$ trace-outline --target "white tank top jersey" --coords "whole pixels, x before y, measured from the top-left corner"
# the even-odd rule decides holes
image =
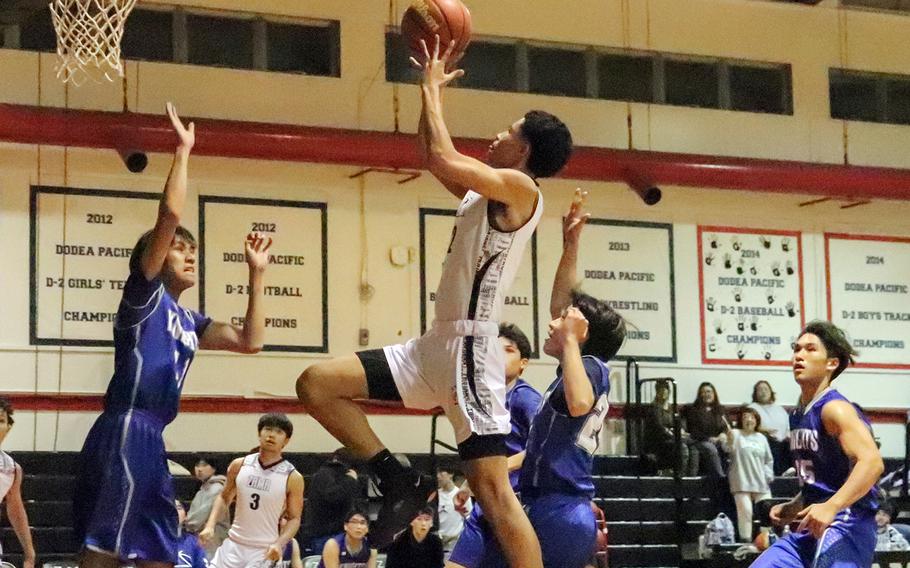
[[[538,189],[536,206],[529,220],[520,228],[512,232],[500,232],[491,225],[488,213],[489,199],[473,191],[468,191],[457,210],[453,232],[436,295],[435,316],[438,321],[470,320],[499,322],[506,293],[512,284],[522,259],[525,247],[536,229],[543,212],[543,197]]]
[[[0,503],[3,502],[8,492],[14,483],[16,475],[16,463],[9,455],[2,451],[0,451]]]
[[[267,468],[263,468],[258,453],[246,456],[236,479],[236,501],[234,521],[229,532],[230,539],[245,546],[267,547],[276,541],[279,535],[279,521],[285,510],[288,477],[296,469],[289,461],[283,460]]]

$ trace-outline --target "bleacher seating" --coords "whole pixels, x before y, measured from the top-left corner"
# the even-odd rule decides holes
[[[688,552],[717,510],[712,498],[712,485],[704,478],[683,478],[677,481],[670,477],[647,476],[637,456],[599,456],[595,462],[596,502],[604,511],[609,527],[609,566],[613,568],[634,567],[686,567],[731,566],[730,560],[695,560]],[[14,452],[13,456],[24,468],[23,494],[41,564],[47,562],[61,563],[72,559],[78,548],[72,533],[71,501],[76,463],[76,453]],[[21,548],[5,517],[0,524],[0,541],[5,552],[3,559],[21,567]],[[307,478],[328,458],[325,454],[291,454],[287,456]],[[798,489],[796,478],[776,478],[772,484],[772,493],[778,499],[790,498]],[[183,500],[191,500],[199,484],[191,477],[175,477],[177,496]],[[191,471],[196,457],[194,453],[173,453],[170,458]],[[415,455],[410,457],[416,467],[429,471],[432,461],[429,455]],[[236,454],[221,453],[211,456],[222,471]],[[445,455],[445,462],[454,459]]]

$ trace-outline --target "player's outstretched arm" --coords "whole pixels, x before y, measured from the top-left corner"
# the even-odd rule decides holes
[[[213,538],[215,527],[218,521],[229,508],[236,496],[236,479],[242,466],[243,458],[237,458],[230,463],[227,472],[225,485],[221,492],[220,496],[214,500],[212,509],[204,528],[199,534],[200,543],[204,546]]]
[[[853,464],[850,474],[844,484],[828,501],[808,506],[797,514],[797,518],[801,519],[799,530],[807,529],[818,538],[833,521],[836,514],[869,493],[879,479],[884,470],[883,460],[867,425],[862,421],[853,405],[840,399],[826,404],[822,410],[822,421],[826,431],[837,438],[844,452]]]
[[[463,75],[463,70],[457,69],[447,73],[446,68],[454,47],[454,41],[441,54],[438,37],[432,53],[424,42],[424,63],[411,58],[412,64],[423,72],[421,87],[423,110],[426,120],[426,136],[427,167],[448,189],[458,196],[452,188],[469,188],[490,199],[515,208],[532,210],[537,198],[537,191],[533,180],[522,172],[510,169],[497,169],[457,151],[444,120],[442,102],[442,89],[451,81]]]
[[[264,273],[269,261],[269,251],[273,240],[258,233],[249,233],[245,240],[245,251],[249,272],[248,305],[243,325],[240,326],[223,322],[213,322],[207,326],[200,340],[200,348],[211,350],[225,350],[239,353],[252,354],[261,351],[264,342],[265,314],[263,305],[264,287]]]
[[[5,499],[8,519],[21,545],[23,553],[23,568],[34,568],[36,557],[27,515],[21,495],[21,485],[23,477],[23,470],[17,463],[16,467],[14,481]]]
[[[562,368],[566,402],[569,413],[572,417],[584,416],[593,408],[595,401],[595,395],[593,386],[585,368],[580,347],[588,333],[588,321],[577,307],[569,307],[551,337],[562,345],[560,361]]]
[[[367,563],[367,568],[377,568],[378,556],[378,551],[375,549],[371,549],[371,554],[369,559]]]
[[[158,215],[150,243],[141,260],[141,269],[146,279],[150,281],[157,277],[162,268],[169,250],[184,209],[187,189],[188,165],[190,153],[195,143],[195,128],[192,122],[185,128],[179,117],[173,104],[169,102],[166,105],[166,111],[178,139],[178,143],[168,178],[159,205]]]
[[[577,262],[581,233],[590,216],[584,208],[587,192],[577,188],[567,213],[563,218],[563,250],[555,276],[551,296],[550,307],[551,317],[556,318],[560,317],[565,309],[572,305],[572,291],[578,285],[577,270]]]

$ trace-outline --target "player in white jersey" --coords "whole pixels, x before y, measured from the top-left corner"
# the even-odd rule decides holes
[[[4,503],[10,524],[13,528],[20,542],[23,552],[23,568],[34,568],[36,557],[27,516],[21,494],[21,485],[23,477],[23,469],[7,454],[0,449],[0,505]],[[14,423],[12,406],[7,399],[0,397],[0,447]],[[2,561],[2,547],[0,547],[0,561]]]
[[[280,561],[285,547],[299,529],[303,506],[304,479],[292,464],[283,458],[282,452],[293,434],[293,425],[284,414],[266,414],[260,418],[258,425],[259,439],[259,452],[234,460],[228,468],[226,484],[219,499],[216,499],[205,527],[199,536],[203,544],[213,537],[215,526],[222,513],[236,499],[234,519],[227,538],[218,549],[210,564],[214,568],[247,568],[253,566],[264,566]],[[283,516],[286,520],[279,532],[279,524]]]
[[[541,567],[540,548],[509,484],[504,438],[510,431],[509,414],[505,407],[504,355],[497,333],[501,309],[526,245],[541,218],[543,201],[535,179],[555,175],[567,161],[571,151],[571,136],[566,126],[553,115],[533,110],[499,134],[490,145],[485,163],[457,152],[443,118],[442,89],[463,71],[447,71],[452,47],[441,53],[438,42],[432,54],[425,49],[422,63],[412,60],[423,72],[421,87],[423,106],[419,124],[418,145],[430,172],[461,202],[436,299],[436,319],[426,335],[405,343],[312,365],[299,377],[296,391],[312,416],[359,457],[368,459],[379,478],[385,501],[375,531],[380,547],[411,520],[434,487],[433,480],[403,468],[373,432],[355,399],[398,400],[408,407],[424,409],[442,407],[452,423],[467,478],[513,565],[529,568]]]

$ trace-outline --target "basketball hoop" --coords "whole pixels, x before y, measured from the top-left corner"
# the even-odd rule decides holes
[[[113,81],[115,76],[123,77],[120,47],[125,23],[137,0],[51,0],[50,8],[57,37],[58,64],[56,68],[57,75],[64,83],[71,82],[78,87],[88,79],[99,82],[103,79]]]

